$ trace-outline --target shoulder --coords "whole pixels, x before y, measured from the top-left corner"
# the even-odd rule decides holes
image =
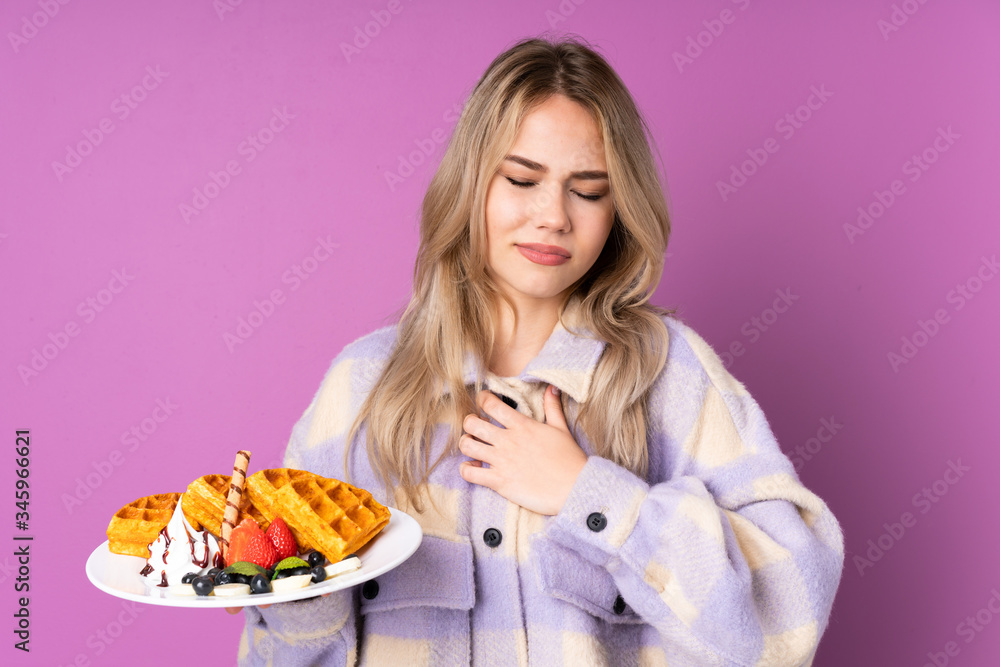
[[[381,373],[395,346],[398,332],[398,322],[380,328],[357,338],[343,347],[330,364],[323,381],[324,386],[348,383],[353,391],[366,390],[362,385],[373,383]]]
[[[381,366],[385,363],[391,354],[396,344],[399,323],[395,323],[383,327],[361,336],[344,346],[331,363],[331,369],[346,364],[356,367]]]
[[[688,379],[699,378],[722,393],[740,396],[748,393],[746,387],[729,372],[720,356],[706,339],[694,329],[691,325],[675,314],[661,314],[661,318],[667,328],[669,339],[668,358],[664,371],[687,375]]]
[[[388,358],[394,348],[397,337],[399,323],[395,323],[383,327],[361,336],[344,346],[337,358],[361,360],[375,360]]]
[[[649,403],[652,432],[657,442],[672,443],[655,461],[651,451],[652,478],[666,480],[679,471],[701,470],[700,474],[713,475],[712,470],[726,468],[745,454],[761,454],[782,456],[774,441],[768,422],[760,407],[744,385],[727,369],[720,356],[700,333],[679,317],[667,316],[663,321],[670,335],[667,361],[650,394]]]
[[[332,361],[312,399],[293,431],[292,441],[286,454],[288,461],[311,470],[338,470],[336,461],[326,459],[317,447],[320,443],[333,441],[338,437],[345,435],[360,407],[373,386],[392,351],[396,336],[396,325],[389,325],[362,336],[347,344]]]
[[[394,347],[397,336],[398,324],[391,324],[361,336],[344,346],[331,362],[325,372],[319,387],[305,413],[308,413],[314,409],[318,403],[338,402],[344,404],[358,398],[360,393],[367,393],[380,375]]]
[[[699,422],[705,428],[723,425],[734,422],[734,429],[746,421],[746,413],[753,410],[753,400],[744,384],[734,377],[726,367],[722,359],[709,342],[687,322],[672,313],[661,317],[669,335],[667,360],[651,388],[649,399],[650,416],[655,429],[661,429],[683,442],[698,429]]]
[[[706,340],[687,323],[676,317],[667,317],[664,321],[670,333],[670,348],[665,370],[654,396],[661,413],[661,425],[667,429],[677,429],[675,434],[684,444],[688,455],[701,460],[702,464],[727,460],[736,452],[743,451],[742,446],[732,445],[727,451],[726,443],[747,442],[748,451],[772,454],[783,456],[778,448],[772,446],[775,439],[768,420],[759,404],[744,384],[727,369],[721,357]],[[707,445],[706,454],[695,455],[694,451],[700,447],[695,441],[715,444]]]

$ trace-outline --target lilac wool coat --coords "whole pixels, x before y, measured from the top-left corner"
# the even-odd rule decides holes
[[[588,459],[560,513],[543,516],[515,505],[492,490],[465,482],[459,474],[460,452],[445,460],[432,474],[426,491],[436,502],[421,514],[399,497],[388,497],[368,462],[361,432],[351,458],[352,483],[370,490],[379,501],[410,513],[422,525],[424,541],[412,557],[371,584],[308,600],[245,610],[246,625],[237,650],[240,665],[392,665],[569,666],[588,665],[809,666],[827,624],[844,563],[842,529],[824,501],[805,488],[779,446],[760,407],[701,337],[674,316],[663,316],[669,335],[668,358],[650,398],[649,473],[645,480],[599,455],[574,422],[580,406],[589,399],[594,370],[606,344],[578,326],[568,306],[567,327],[558,323],[541,351],[517,377],[498,378],[468,357],[464,376],[469,386],[481,372],[488,386],[522,413],[543,421],[542,394],[549,383],[559,387],[568,424]],[[285,464],[342,480],[346,432],[395,345],[397,324],[354,340],[334,360],[310,405],[293,429]],[[446,445],[447,425],[440,424],[431,448],[432,462]]]

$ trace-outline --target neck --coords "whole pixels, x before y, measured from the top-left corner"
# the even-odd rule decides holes
[[[514,313],[506,304],[501,303],[500,321],[498,322],[493,353],[490,360],[490,369],[495,373],[502,376],[518,375],[532,358],[539,353],[554,329],[559,319],[559,314],[563,304],[561,296],[546,301],[515,302],[517,317],[516,327],[514,320]]]

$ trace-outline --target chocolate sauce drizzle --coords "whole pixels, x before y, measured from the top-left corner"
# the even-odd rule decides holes
[[[162,557],[164,565],[168,564],[167,563],[167,556],[169,552],[169,548],[171,543],[171,537],[167,531],[166,526],[161,529],[159,534],[164,538],[164,549]]]
[[[193,564],[200,568],[204,568],[208,566],[209,557],[208,536],[207,531],[203,531],[204,557],[203,559],[197,559],[195,556],[195,546],[194,541],[191,542],[192,560]]]
[[[193,565],[200,569],[207,568],[211,559],[213,567],[225,568],[225,563],[221,551],[217,551],[211,558],[208,542],[208,531],[202,531],[202,545],[204,549],[204,556],[200,559],[195,557],[196,544],[189,531],[185,528],[188,538],[188,544],[191,551]],[[163,539],[164,547],[162,555],[163,562],[166,567],[169,552],[169,548],[173,540],[167,530],[167,525],[158,532]],[[140,576],[148,576],[156,570],[148,561],[140,572]],[[161,581],[156,587],[169,587],[166,571],[161,570]]]

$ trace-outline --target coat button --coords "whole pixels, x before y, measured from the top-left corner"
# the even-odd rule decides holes
[[[587,519],[587,524],[590,529],[595,532],[600,532],[607,526],[607,518],[601,513],[594,512],[590,514]]]
[[[374,599],[378,595],[379,589],[379,585],[377,581],[373,580],[366,581],[362,588],[362,594],[365,599],[370,600]]]
[[[483,538],[486,545],[492,548],[499,546],[502,540],[502,535],[500,531],[494,528],[489,528],[484,533]]]
[[[517,408],[517,402],[510,397],[492,392],[496,395],[506,404],[512,408],[516,410]]]
[[[618,595],[614,601],[613,610],[616,615],[620,615],[625,611],[626,604],[622,596]]]

